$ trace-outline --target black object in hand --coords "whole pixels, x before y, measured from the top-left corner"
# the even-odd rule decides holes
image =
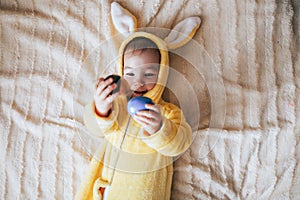
[[[115,83],[117,84],[117,86],[110,94],[110,95],[114,93],[119,92],[121,84],[121,77],[118,75],[113,75],[115,74],[111,75],[110,75],[105,78],[104,81],[109,80],[107,79],[111,78],[113,79],[113,83],[112,81],[111,85]]]

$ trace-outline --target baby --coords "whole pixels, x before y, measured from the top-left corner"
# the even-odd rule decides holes
[[[94,103],[88,109],[89,114],[86,114],[87,118],[95,117],[98,125],[107,142],[106,146],[101,153],[101,162],[97,165],[104,165],[96,169],[100,171],[92,171],[97,174],[91,182],[93,189],[93,194],[86,194],[86,196],[104,196],[105,199],[170,199],[172,178],[173,173],[172,158],[181,154],[190,146],[192,139],[191,128],[185,120],[181,110],[173,104],[164,101],[161,97],[165,83],[167,79],[168,72],[168,68],[164,63],[167,59],[167,53],[163,49],[159,49],[158,45],[153,41],[148,38],[139,36],[137,33],[129,39],[121,52],[121,74],[128,84],[131,91],[131,96],[125,96],[120,93],[112,93],[117,86],[111,78],[104,80],[104,78],[100,78],[94,97]],[[139,111],[133,116],[133,121],[129,120],[130,116],[127,111],[126,106],[129,99],[137,96],[145,96],[151,98],[155,104],[146,104],[147,110]],[[124,130],[128,131],[128,136],[124,138]],[[119,159],[123,159],[123,164],[116,163]],[[95,163],[92,162],[91,169]],[[118,152],[114,151],[116,147]]]
[[[200,17],[190,17],[177,24],[164,40],[152,34],[145,32],[134,32],[136,25],[136,20],[134,16],[115,2],[112,5],[112,20],[116,28],[121,32],[132,32],[121,44],[119,54],[118,74],[128,83],[132,95],[124,95],[120,92],[114,93],[114,89],[117,87],[112,78],[106,79],[100,77],[94,97],[94,101],[85,108],[84,121],[89,130],[100,137],[104,137],[104,142],[92,159],[87,173],[77,194],[75,199],[97,199],[166,200],[170,199],[173,171],[173,158],[185,152],[192,143],[192,131],[182,112],[177,106],[163,100],[162,96],[168,78],[169,64],[168,49],[175,49],[188,42],[200,26]],[[137,96],[142,96],[150,98],[154,104],[147,104],[145,111],[138,111],[132,118],[127,110],[127,104],[130,99]],[[184,30],[185,34],[179,34],[178,30]]]

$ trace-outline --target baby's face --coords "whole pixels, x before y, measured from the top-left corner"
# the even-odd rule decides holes
[[[124,58],[124,78],[128,83],[133,93],[133,96],[141,96],[143,95],[154,87],[157,81],[159,70],[159,57],[157,53],[152,50],[147,49],[147,50],[142,51],[144,52],[139,51],[132,53],[125,53]]]

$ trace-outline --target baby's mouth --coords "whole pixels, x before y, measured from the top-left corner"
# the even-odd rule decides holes
[[[143,91],[135,91],[133,92],[135,96],[140,96],[144,95],[147,91],[147,90]]]

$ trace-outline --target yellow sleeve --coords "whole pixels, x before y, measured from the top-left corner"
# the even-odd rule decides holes
[[[190,126],[185,120],[184,116],[182,112],[179,108],[172,104],[167,103],[163,106],[164,110],[164,114],[163,124],[160,130],[154,134],[148,137],[145,137],[143,140],[147,145],[155,149],[162,154],[168,156],[177,156],[187,150],[191,144],[192,140],[192,131]]]
[[[110,133],[118,126],[117,120],[117,116],[119,111],[118,104],[116,103],[113,104],[114,109],[113,110],[107,117],[101,117],[96,114],[95,110],[95,106],[94,101],[93,103],[86,105],[84,111],[83,120],[84,118],[84,123],[89,131],[93,134],[97,136],[102,137],[109,134]]]

